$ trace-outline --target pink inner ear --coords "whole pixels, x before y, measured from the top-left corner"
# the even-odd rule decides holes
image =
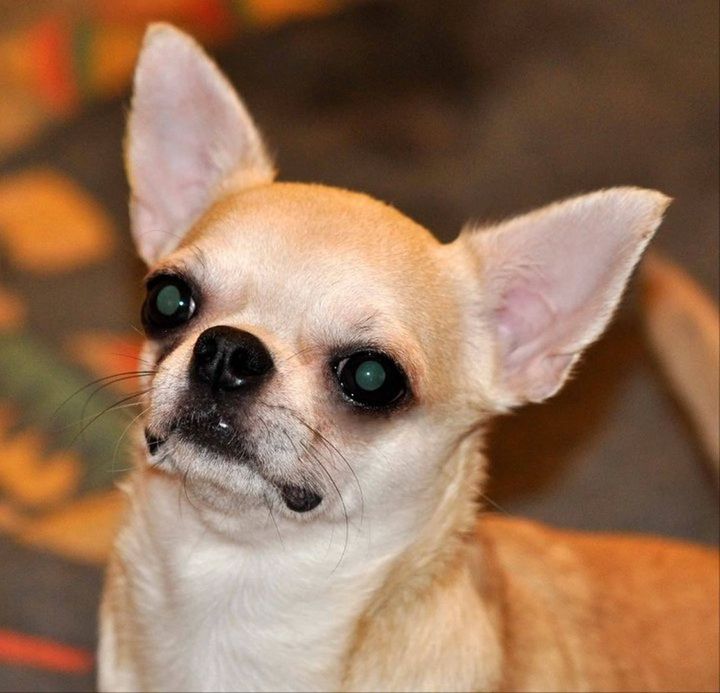
[[[497,322],[497,328],[502,348],[506,358],[510,361],[517,360],[527,349],[551,324],[555,318],[555,312],[552,307],[542,295],[524,286],[519,286],[512,288],[503,295],[500,305],[495,314]]]
[[[552,395],[560,387],[567,371],[576,357],[575,353],[556,353],[552,350],[558,346],[557,340],[564,327],[558,323],[563,319],[551,304],[549,296],[522,285],[513,287],[503,295],[500,306],[495,312],[501,357],[507,384],[523,392],[523,397],[530,401],[540,401]]]

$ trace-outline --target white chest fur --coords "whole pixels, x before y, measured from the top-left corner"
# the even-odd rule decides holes
[[[365,532],[351,526],[346,546],[344,527],[301,525],[276,528],[268,515],[268,529],[259,540],[255,531],[251,542],[231,541],[205,526],[172,481],[154,478],[150,488],[134,494],[129,517],[119,539],[116,557],[119,567],[109,579],[103,614],[100,657],[101,686],[105,689],[176,690],[336,690],[340,684],[347,648],[357,619],[381,580],[393,552],[370,556]]]

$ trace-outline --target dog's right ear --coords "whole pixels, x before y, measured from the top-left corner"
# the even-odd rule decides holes
[[[147,30],[140,53],[134,77],[134,91],[126,138],[126,167],[131,189],[130,214],[132,231],[140,256],[150,265],[176,247],[190,227],[215,198],[224,193],[247,186],[269,182],[275,177],[272,163],[265,150],[261,138],[246,109],[229,82],[193,39],[168,24],[153,24]]]

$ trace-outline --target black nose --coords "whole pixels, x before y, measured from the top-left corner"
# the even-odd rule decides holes
[[[227,326],[215,326],[202,332],[195,343],[190,369],[193,378],[209,385],[214,389],[228,391],[247,387],[263,380],[273,370],[273,360],[267,348],[257,337],[246,331]]]

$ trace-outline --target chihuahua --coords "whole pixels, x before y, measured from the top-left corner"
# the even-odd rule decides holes
[[[718,558],[714,551],[671,541],[557,531],[534,523],[476,512],[485,466],[481,451],[484,426],[492,416],[527,402],[539,402],[557,393],[583,351],[604,329],[643,250],[661,221],[668,199],[658,192],[628,187],[593,192],[486,228],[469,227],[446,246],[403,214],[362,194],[316,185],[275,182],[274,166],[246,109],[226,79],[192,39],[168,25],[153,25],[146,34],[136,71],[126,144],[132,230],[139,254],[150,267],[142,318],[147,337],[144,425],[137,435],[138,464],[126,484],[128,506],[108,570],[101,612],[99,683],[102,691],[377,690],[471,691],[712,690],[718,686]]]

